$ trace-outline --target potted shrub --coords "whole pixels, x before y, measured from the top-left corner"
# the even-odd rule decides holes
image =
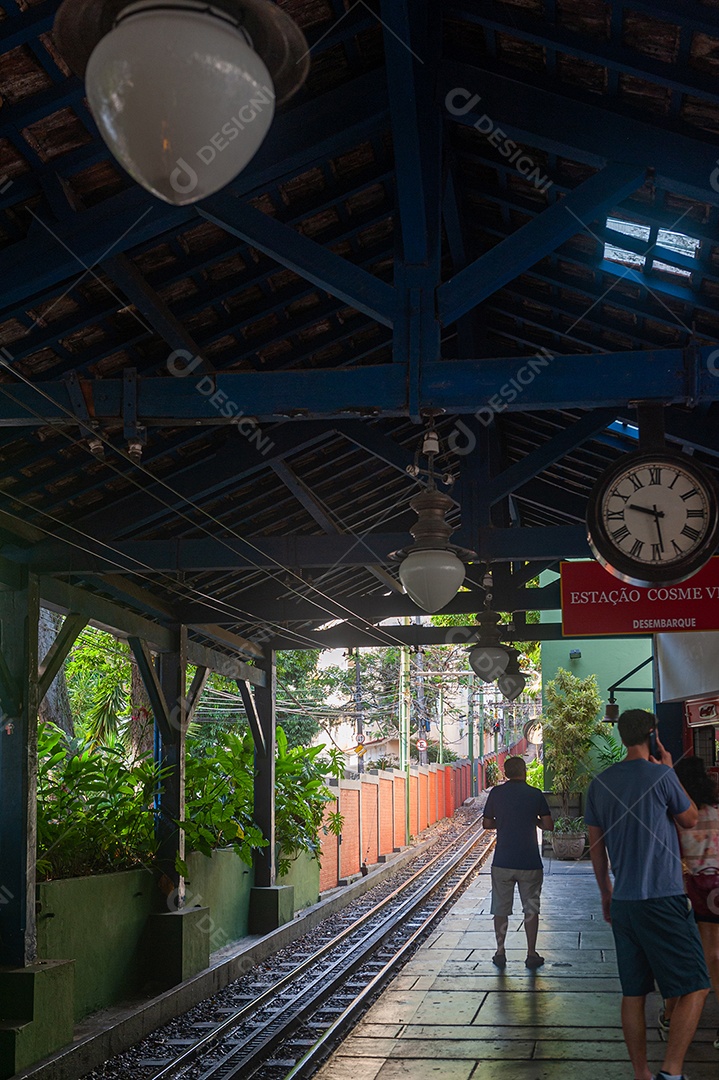
[[[561,859],[581,859],[584,853],[586,844],[586,826],[582,817],[573,818],[567,817],[559,817],[555,822],[552,837],[553,850],[556,858]]]
[[[594,739],[603,729],[600,717],[601,701],[595,675],[581,679],[560,667],[555,678],[547,683],[545,690],[545,705],[543,724],[545,762],[552,775],[552,790],[561,797],[561,813],[555,825],[553,845],[557,857],[580,857],[584,850],[584,820],[570,817],[570,796],[585,791],[591,776],[585,765]],[[582,848],[580,855],[560,855],[558,849],[567,850],[565,839],[574,831],[574,849],[578,849],[581,836]]]

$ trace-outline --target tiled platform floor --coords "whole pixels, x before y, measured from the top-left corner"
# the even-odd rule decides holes
[[[525,941],[520,914],[512,916],[507,943],[508,965],[501,974],[491,963],[495,943],[489,911],[490,875],[487,867],[317,1076],[322,1080],[436,1080],[614,1080],[632,1080],[633,1074],[623,1042],[620,1024],[620,994],[611,929],[602,919],[598,893],[590,864],[546,861],[539,948],[547,963],[535,974],[524,968]],[[719,1080],[719,1052],[711,1046],[719,1023],[719,1007],[712,994],[708,1000],[702,1022],[685,1064],[689,1080]],[[660,1067],[662,1051],[656,1026],[649,1029],[650,1065]],[[654,1026],[660,998],[655,994],[648,1001],[647,1019]]]

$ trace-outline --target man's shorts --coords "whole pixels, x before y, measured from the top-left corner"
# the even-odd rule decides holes
[[[522,909],[525,915],[539,915],[541,890],[543,879],[543,868],[528,870],[497,867],[493,865],[491,869],[492,889],[491,914],[502,917],[513,913],[514,885],[518,885]]]
[[[611,900],[612,928],[616,946],[618,967],[623,996],[644,996],[654,990],[655,981],[664,999],[676,997],[710,987],[710,983],[701,940],[689,901],[686,896],[682,895],[640,900]]]

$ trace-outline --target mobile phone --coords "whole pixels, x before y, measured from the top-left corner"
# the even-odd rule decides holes
[[[660,759],[660,755],[658,746],[657,733],[656,728],[653,728],[649,734],[649,739],[650,755],[656,759]]]

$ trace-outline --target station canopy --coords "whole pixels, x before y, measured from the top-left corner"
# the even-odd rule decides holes
[[[482,608],[484,565],[494,566],[496,605],[508,611],[557,606],[557,595],[524,586],[560,557],[588,557],[584,520],[588,493],[604,469],[637,443],[637,401],[664,404],[667,443],[715,470],[719,451],[719,6],[715,0],[280,0],[307,37],[312,65],[304,88],[278,112],[260,152],[228,187],[191,206],[171,206],[146,193],[117,164],[97,132],[84,91],[52,40],[55,1],[7,0],[0,21],[0,538],[3,581],[25,566],[40,576],[43,602],[68,611],[82,590],[99,624],[110,602],[160,628],[186,623],[193,640],[229,651],[329,644],[391,644],[379,621],[421,612],[402,591],[390,553],[409,544],[418,479],[409,472],[430,415],[442,440],[438,471],[454,476],[453,541],[478,555],[449,611],[468,614]]]

